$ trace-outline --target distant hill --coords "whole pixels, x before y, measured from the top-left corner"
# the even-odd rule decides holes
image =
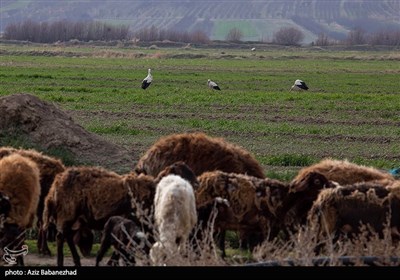
[[[313,41],[319,33],[324,33],[335,39],[343,39],[348,31],[356,27],[360,27],[369,32],[385,29],[400,29],[400,0],[266,0],[260,1],[242,0],[160,0],[156,1],[148,0],[102,1],[96,0],[74,1],[52,1],[2,0],[0,8],[0,30],[4,30],[5,26],[9,23],[30,19],[38,21],[53,21],[65,19],[71,21],[92,20],[105,21],[111,23],[129,25],[132,31],[153,25],[158,28],[192,31],[199,30],[206,32],[211,39],[223,40],[230,29],[237,26],[245,36],[241,39],[252,41],[271,40],[274,33],[282,27],[295,27],[303,31],[305,35],[305,43]]]

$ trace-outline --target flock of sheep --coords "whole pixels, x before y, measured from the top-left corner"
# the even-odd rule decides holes
[[[100,167],[83,166],[66,168],[61,161],[33,150],[16,149],[9,147],[0,148],[0,253],[1,257],[11,250],[18,251],[24,242],[25,231],[33,226],[35,219],[38,232],[38,248],[40,253],[51,255],[46,241],[57,239],[57,265],[64,266],[63,246],[66,241],[70,249],[75,265],[81,266],[77,246],[84,257],[90,253],[94,241],[93,230],[102,230],[101,245],[95,261],[98,266],[109,247],[114,246],[114,251],[108,264],[116,264],[121,255],[130,264],[135,264],[135,259],[126,250],[129,244],[142,248],[154,265],[162,265],[169,254],[176,252],[184,254],[185,243],[195,238],[202,238],[203,230],[193,231],[197,226],[204,230],[213,215],[214,231],[218,235],[221,252],[225,257],[225,231],[238,231],[241,240],[251,249],[265,241],[280,238],[284,239],[303,226],[311,227],[322,239],[325,235],[333,235],[335,239],[357,235],[360,224],[366,224],[383,237],[384,228],[389,226],[393,242],[400,238],[400,182],[390,174],[371,167],[362,166],[343,160],[325,159],[318,163],[302,169],[290,183],[264,177],[264,169],[248,151],[221,138],[214,138],[202,133],[184,133],[167,136],[160,139],[141,157],[133,171],[122,175]],[[23,265],[23,258],[21,254],[17,259],[19,265]]]

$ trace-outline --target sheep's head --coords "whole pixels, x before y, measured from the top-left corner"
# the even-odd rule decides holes
[[[229,224],[237,224],[238,222],[234,215],[234,214],[230,205],[229,201],[220,197],[215,197],[214,200],[214,209],[216,209],[216,220],[218,221],[218,225],[216,226],[220,226],[224,227],[224,225]]]
[[[313,171],[306,174],[299,180],[293,180],[290,184],[289,188],[289,192],[300,192],[309,190],[314,191],[318,191],[318,192],[324,188],[328,188],[331,187],[332,183],[322,174],[318,172]]]
[[[307,214],[313,203],[317,198],[321,190],[325,188],[332,188],[338,185],[328,180],[325,176],[320,173],[313,171],[305,174],[304,173],[302,177],[292,181],[289,187],[289,192],[284,202],[281,211],[281,215],[286,216],[283,220],[286,225],[292,226],[299,223],[301,224],[305,221]]]
[[[164,177],[168,175],[173,174],[177,175],[188,181],[192,186],[194,189],[198,189],[199,183],[195,174],[193,171],[185,162],[181,161],[177,161],[171,165],[167,166],[164,170],[160,172],[155,180],[156,184],[158,184],[160,180]]]
[[[144,169],[142,165],[139,166],[138,164],[134,169],[133,172],[136,175],[141,175],[139,174],[147,175],[147,173],[145,169]]]

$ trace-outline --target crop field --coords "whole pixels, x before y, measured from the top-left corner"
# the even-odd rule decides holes
[[[216,137],[222,137],[247,149],[260,161],[269,177],[290,180],[300,168],[318,161],[325,157],[350,160],[357,163],[388,169],[400,166],[400,55],[398,51],[334,51],[300,48],[276,50],[265,48],[254,51],[229,49],[175,49],[159,48],[153,49],[94,46],[16,45],[0,44],[0,96],[18,93],[29,93],[56,104],[87,130],[133,152],[132,166],[154,141],[165,135],[193,131],[201,131]],[[302,92],[288,91],[296,79],[303,79],[311,89]],[[152,69],[154,81],[146,91],[140,88],[141,80],[146,76],[148,67]],[[206,86],[209,78],[218,83],[222,91],[212,91]],[[128,168],[115,166],[117,172],[126,172]]]

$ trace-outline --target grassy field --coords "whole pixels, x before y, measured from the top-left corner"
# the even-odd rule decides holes
[[[357,163],[388,169],[400,166],[400,53],[395,51],[346,51],[340,52],[312,49],[290,49],[280,50],[260,49],[256,51],[225,49],[157,49],[81,46],[70,47],[47,45],[10,45],[0,44],[0,96],[18,93],[30,93],[44,100],[53,102],[72,115],[74,120],[86,129],[133,151],[132,165],[160,136],[190,131],[203,131],[213,136],[222,137],[247,149],[262,163],[267,176],[288,180],[302,167],[316,162],[325,157],[348,159]],[[306,92],[288,92],[295,79],[303,79],[311,89]],[[154,83],[145,91],[140,88],[141,80],[146,76],[148,67],[152,69]],[[218,83],[222,90],[218,92],[209,90],[206,84],[208,77]],[[127,172],[116,166],[115,171]]]
[[[247,41],[248,40],[252,40],[257,41],[258,38],[259,40],[259,35],[250,21],[242,21],[244,20],[237,21],[234,20],[230,21],[216,21],[215,23],[213,32],[212,37],[215,38],[219,38],[223,41],[231,29],[236,28],[238,29],[242,32],[242,36],[241,40]]]

